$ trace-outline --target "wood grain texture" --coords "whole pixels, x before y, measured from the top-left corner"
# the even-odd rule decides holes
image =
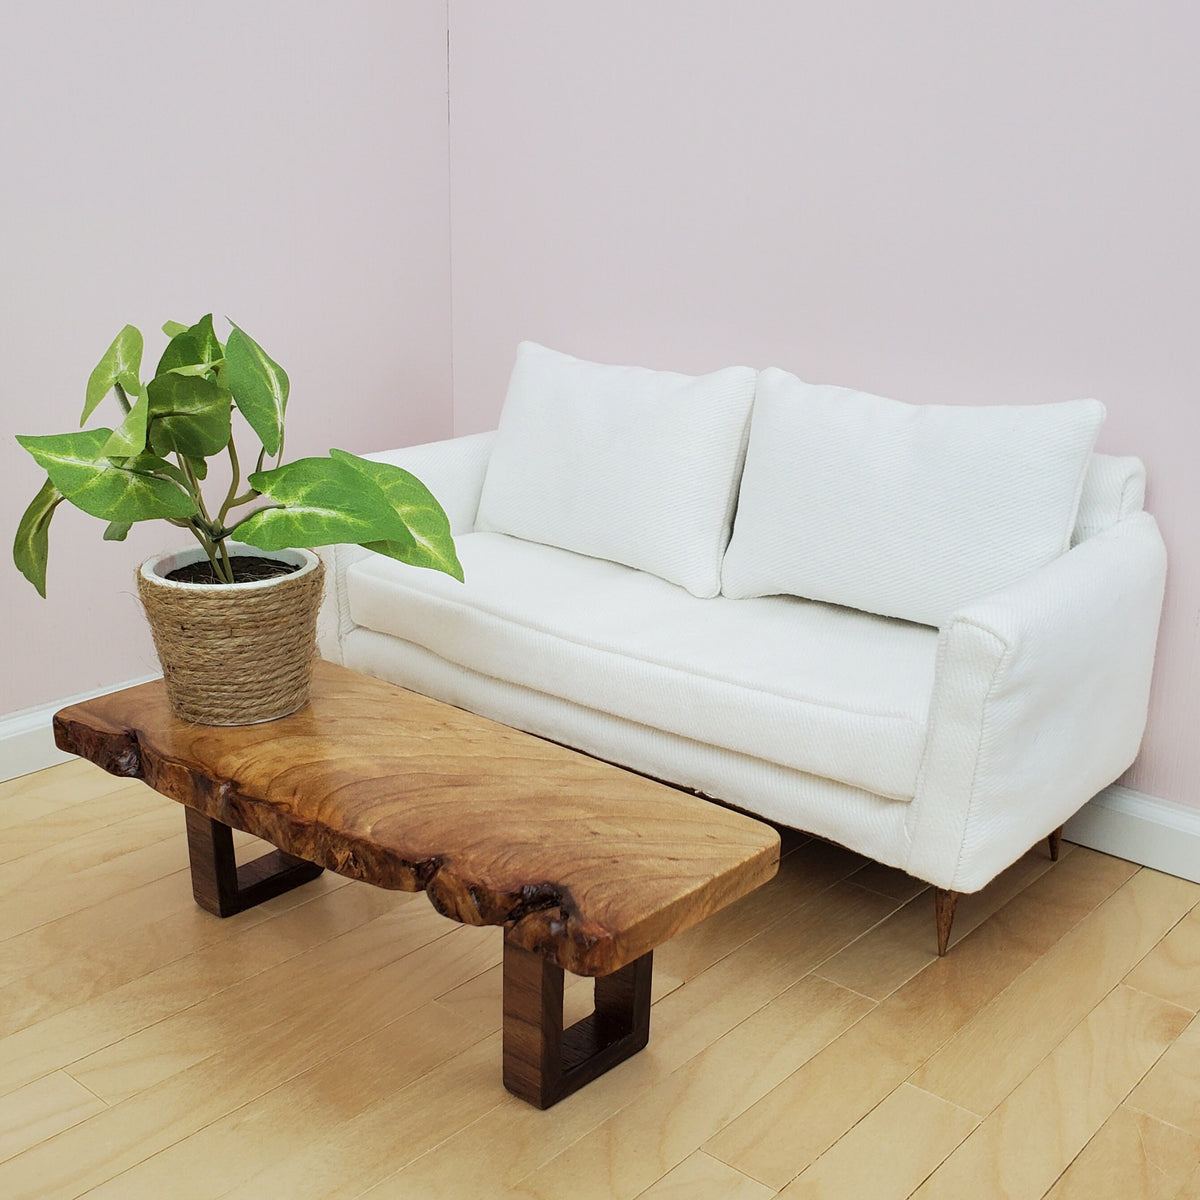
[[[1092,1138],[1136,1082],[1181,1032],[1187,1018],[1186,1011],[1121,984],[1108,993],[1062,1041],[1049,1053],[913,1195],[914,1200],[958,1200],[978,1194],[978,1181],[991,1180],[991,1194],[1011,1200],[1040,1200]]]
[[[982,1117],[988,1114],[1116,985],[1196,902],[1198,888],[1189,882],[1150,872],[1140,872],[1105,903],[1103,915],[1092,913],[1040,960],[975,1016],[973,1020],[931,1056],[911,1082]],[[1038,1021],[1030,1023],[1028,1013],[1038,1011]]]
[[[935,910],[937,945],[938,956],[944,956],[947,952],[952,927],[959,895],[957,891],[935,888]]]
[[[842,988],[794,1009],[783,994],[812,984],[854,945],[886,946],[887,908],[909,898],[903,881],[859,872],[844,853],[820,844],[757,891],[657,951],[651,1047],[545,1114],[506,1093],[500,1083],[501,939],[494,931],[447,923],[418,895],[350,885],[334,873],[225,922],[192,904],[179,806],[133,782],[112,781],[141,799],[124,820],[155,809],[167,818],[179,871],[146,885],[88,824],[90,861],[80,860],[94,898],[77,912],[7,941],[0,972],[31,983],[58,959],[80,986],[77,1006],[56,1011],[71,981],[55,979],[55,1016],[0,1039],[0,1131],[16,1137],[0,1160],[0,1197],[35,1200],[264,1200],[396,1200],[527,1195],[532,1174],[542,1194],[663,1197],[763,1200],[779,1188],[872,1184],[840,1195],[879,1198],[901,1194],[946,1144],[939,1103],[923,1099],[906,1079],[977,1013],[1068,939],[1076,945],[1051,973],[1084,982],[1095,967],[1069,932],[1093,914],[1112,929],[1095,947],[1129,941],[1128,910],[1103,901],[1145,869],[1063,843],[1063,861],[1051,869],[1043,844],[1030,855],[1049,869],[988,900],[986,919],[968,934],[975,895],[961,898],[952,953],[935,959],[927,896],[918,900],[924,965],[885,1000],[858,1000],[863,1017],[731,1122],[768,1079],[784,1038],[821,1024],[848,999]],[[1196,1110],[1195,907],[1121,981],[1132,990],[1115,1009],[1107,995],[933,1175],[947,1174],[938,1196],[1110,1200],[1198,1200]],[[77,759],[0,796],[0,825],[43,830],[42,853],[63,840],[52,815],[72,807],[86,824],[95,797],[67,806],[99,770]],[[568,974],[563,995],[567,1021],[583,1018],[593,981]],[[1054,992],[1026,987],[1026,1030],[1037,1032]],[[1128,1087],[1175,1029],[1180,1032],[1131,1094]],[[864,980],[892,973],[862,955],[854,961]],[[662,970],[679,946],[686,982]],[[738,1152],[736,1171],[712,1157],[716,1145]],[[109,1105],[92,1113],[72,1078]],[[1137,994],[1149,992],[1170,1003],[1157,1014]]]
[[[637,1200],[769,1200],[776,1194],[773,1190],[745,1176],[701,1151],[696,1151],[643,1193]]]
[[[1116,1197],[1122,1200],[1172,1200],[1200,1195],[1197,1191],[1179,1192],[1194,1168],[1200,1169],[1200,1138],[1125,1107],[1118,1107],[1047,1194],[1046,1200],[1097,1200],[1102,1197]]]
[[[746,1174],[780,1189],[807,1167],[896,1088],[989,1003],[1056,946],[1062,937],[1138,872],[1131,863],[1078,849],[1054,870],[1041,875],[1028,888],[956,946],[955,953],[934,960],[854,1026],[706,1144],[704,1150]],[[1037,1027],[1038,997],[1027,1011],[1027,1026]]]
[[[977,1117],[906,1083],[902,1084],[780,1193],[781,1200],[841,1200],[848,1197],[868,1197],[872,1200],[905,1200],[979,1124]],[[890,1147],[887,1155],[878,1152],[882,1146]]]
[[[1181,1036],[1163,1055],[1128,1097],[1127,1105],[1186,1131],[1200,1139],[1200,1017],[1195,1017]]]
[[[141,778],[156,790],[221,823],[253,833],[294,856],[384,888],[427,892],[437,911],[462,923],[506,925],[506,938],[579,975],[608,975],[771,878],[778,866],[779,836],[757,821],[537,738],[331,664],[317,663],[310,706],[289,717],[259,725],[219,728],[189,725],[171,716],[160,681],[70,706],[55,716],[56,743],[115,774]]]
[[[1195,1011],[1200,1011],[1200,903],[1138,964],[1127,980],[1130,985]]]
[[[675,1071],[646,1089],[635,1099],[529,1175],[511,1194],[543,1200],[631,1200],[693,1153],[721,1127],[742,1112],[854,1024],[870,1006],[870,1001],[811,976],[798,982]]]
[[[316,879],[323,871],[323,867],[278,850],[273,850],[239,867],[236,862],[231,828],[190,808],[185,808],[186,828],[194,899],[199,906],[218,917],[227,917],[247,910]]]
[[[522,947],[506,942],[504,950],[503,1004],[503,1078],[506,1089],[540,1109],[548,1108],[645,1047],[649,1037],[652,967],[652,952],[611,974],[594,980],[594,1010],[564,1030],[563,1008],[564,976],[562,969]]]
[[[45,1076],[0,1098],[0,1162],[5,1160],[77,1124],[105,1108],[104,1102],[64,1072],[59,1071]]]

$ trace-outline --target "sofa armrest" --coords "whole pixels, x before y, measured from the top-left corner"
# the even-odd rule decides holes
[[[1153,517],[1138,511],[1014,585],[964,608],[941,630],[925,752],[908,820],[910,872],[944,888],[974,892],[1121,774],[1135,759],[1144,730],[1166,569],[1166,553]]]
[[[364,455],[370,459],[400,466],[417,476],[431,491],[446,512],[454,535],[470,532],[473,528],[495,433],[493,431]],[[316,548],[326,565],[325,597],[318,618],[318,648],[323,658],[342,663],[341,640],[352,628],[346,594],[346,571],[354,563],[371,553],[356,545],[336,545]]]

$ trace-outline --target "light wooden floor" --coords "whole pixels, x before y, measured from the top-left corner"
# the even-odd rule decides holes
[[[191,901],[181,809],[147,789],[75,762],[0,785],[0,1195],[10,1200],[92,1197],[116,1200],[295,1200],[530,1197],[757,1200],[768,1197],[1113,1200],[1200,1199],[1200,887],[1073,846],[1056,866],[1034,850],[984,892],[961,900],[950,956],[934,958],[932,898],[918,883],[825,843],[789,837],[779,879],[656,952],[656,996],[649,1049],[544,1114],[508,1096],[500,1086],[500,931],[463,928],[435,915],[424,896],[387,893],[331,876],[225,922],[197,910]],[[582,980],[568,992],[576,1016],[589,991]]]

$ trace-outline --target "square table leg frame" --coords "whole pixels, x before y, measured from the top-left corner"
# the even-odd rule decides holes
[[[505,940],[503,964],[503,1084],[509,1091],[540,1109],[546,1109],[645,1047],[648,1041],[651,999],[652,953],[648,953],[609,975],[595,979],[595,1012],[564,1031],[563,1026],[564,970],[541,956]]]
[[[322,867],[277,849],[241,867],[236,866],[231,828],[191,808],[185,808],[186,824],[193,891],[196,904],[218,917],[231,916],[317,878],[323,871]]]

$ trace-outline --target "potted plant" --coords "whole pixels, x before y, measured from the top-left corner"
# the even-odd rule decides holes
[[[306,703],[314,653],[316,618],[322,595],[323,563],[308,547],[350,542],[410,564],[439,570],[462,580],[448,519],[428,489],[411,472],[334,449],[326,456],[282,462],[289,383],[286,372],[236,324],[223,344],[215,334],[211,313],[189,327],[171,321],[162,327],[169,340],[151,379],[141,382],[143,337],[133,325],[122,329],[89,377],[79,431],[17,439],[46,472],[48,478],[20,520],[13,551],[17,567],[45,597],[49,524],[63,500],[106,522],[105,540],[123,540],[134,522],[161,519],[191,535],[197,544],[189,551],[157,556],[144,562],[136,575],[175,714],[203,724],[241,724],[286,715]],[[102,401],[112,396],[123,417],[117,427],[84,428]],[[258,438],[257,462],[245,478],[234,434]],[[209,459],[229,459],[220,479],[209,480]]]

